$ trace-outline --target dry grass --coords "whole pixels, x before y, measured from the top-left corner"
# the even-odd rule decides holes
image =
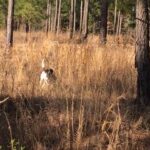
[[[58,37],[51,35],[47,38],[44,34],[39,32],[30,34],[29,42],[25,42],[25,33],[15,33],[15,42],[11,55],[4,55],[4,41],[0,41],[1,46],[0,51],[0,73],[0,88],[1,96],[7,96],[11,97],[9,102],[2,105],[0,109],[0,120],[2,124],[0,131],[0,144],[5,149],[10,149],[10,128],[8,131],[6,119],[4,112],[8,115],[12,132],[12,138],[20,143],[13,144],[19,149],[22,145],[27,149],[39,150],[60,149],[87,149],[91,150],[96,149],[108,150],[123,149],[137,149],[144,150],[150,146],[148,142],[150,138],[150,122],[149,113],[149,108],[143,112],[136,111],[136,107],[133,103],[133,99],[135,95],[136,72],[134,68],[134,48],[129,37],[120,37],[120,40],[116,43],[113,37],[109,37],[108,44],[104,47],[98,46],[98,36],[90,36],[87,43],[78,44],[74,41],[68,41],[64,33]],[[45,58],[47,67],[51,67],[55,70],[57,78],[56,82],[44,88],[39,87],[39,76],[41,69],[41,61]],[[4,34],[2,31],[0,34],[1,39],[4,39]]]

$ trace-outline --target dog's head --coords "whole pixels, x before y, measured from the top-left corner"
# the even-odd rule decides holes
[[[52,69],[46,69],[45,72],[49,75],[47,76],[51,76],[54,72],[54,70]]]
[[[48,77],[49,78],[53,80],[56,80],[56,76],[53,69],[49,68],[51,69],[46,69],[45,72],[47,73]]]

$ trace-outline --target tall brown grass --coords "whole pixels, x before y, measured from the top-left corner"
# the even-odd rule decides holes
[[[5,54],[5,48],[4,41],[1,41],[0,55],[0,73],[0,88],[1,96],[9,96],[13,104],[4,104],[1,109],[2,114],[6,112],[10,121],[13,139],[19,142],[14,144],[18,149],[22,145],[27,149],[43,150],[48,149],[103,149],[113,150],[116,149],[145,149],[149,146],[147,141],[150,137],[149,135],[150,131],[149,119],[147,114],[136,112],[132,103],[135,96],[136,86],[136,71],[134,68],[134,45],[131,38],[123,36],[116,40],[110,35],[107,45],[103,47],[99,46],[99,37],[94,35],[89,36],[88,41],[80,44],[75,41],[68,41],[66,34],[61,34],[58,38],[50,34],[47,38],[44,33],[30,33],[28,41],[25,41],[25,33],[15,33],[15,42],[10,55]],[[43,57],[46,61],[46,68],[50,67],[54,69],[57,77],[57,81],[43,88],[39,86],[39,77],[41,70],[41,64]],[[7,124],[3,114],[0,118],[5,126],[6,135],[1,135],[5,133],[0,130],[0,145],[6,149],[10,144],[9,130],[7,128]],[[4,33],[1,31],[1,39],[4,39]],[[13,106],[15,109],[8,108]],[[146,120],[144,115],[146,115]]]

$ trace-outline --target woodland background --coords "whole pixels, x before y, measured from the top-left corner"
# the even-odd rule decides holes
[[[0,97],[0,101],[5,100],[0,105],[0,150],[102,150],[150,150],[150,109],[149,105],[143,105],[144,100],[142,89],[150,89],[150,65],[149,58],[149,26],[148,17],[149,9],[148,5],[149,1],[145,0],[68,0],[15,0],[13,22],[11,26],[7,20],[9,12],[7,0],[0,0]],[[44,58],[46,67],[54,69],[57,79],[56,81],[42,88],[39,83],[40,74],[42,70],[41,63]],[[142,63],[135,68],[135,56],[140,56],[136,61]],[[136,8],[145,13],[136,13]],[[148,90],[143,94],[150,97]],[[138,80],[142,75],[144,74],[144,80]],[[145,55],[136,55],[136,52],[140,52]],[[8,35],[8,25],[11,29]],[[13,30],[13,38],[10,36]],[[142,83],[142,87],[137,85]],[[140,18],[137,22],[136,18]]]
[[[19,30],[26,31],[27,26],[29,26],[29,30],[32,31],[42,30],[43,31],[47,29],[47,28],[51,31],[56,32],[56,30],[64,31],[68,31],[69,27],[70,8],[71,2],[72,1],[64,0],[29,0],[17,0],[15,1],[14,24],[14,28],[15,30]],[[114,27],[114,22],[116,27],[118,25],[121,17],[121,28],[123,33],[124,33],[136,26],[135,25],[135,1],[133,0],[115,0],[117,1],[110,0],[109,3],[109,11],[108,22],[109,33],[113,33]],[[99,31],[100,13],[100,9],[102,1],[98,0],[90,0],[89,3],[88,16],[89,14],[88,21],[88,25],[89,33],[98,33]],[[82,18],[81,20],[80,16],[82,16],[84,10],[83,6],[84,2],[83,0],[75,0],[73,5],[75,6],[74,13],[75,17],[74,18],[74,30],[77,31],[81,31]],[[0,27],[2,28],[6,27],[7,15],[7,0],[1,0],[0,3],[0,7],[1,11],[0,16]],[[60,10],[60,16],[59,13],[59,8]]]

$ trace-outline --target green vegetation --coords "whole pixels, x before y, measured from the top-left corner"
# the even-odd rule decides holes
[[[62,150],[135,150],[146,150],[150,148],[150,108],[148,104],[150,103],[150,78],[149,35],[149,19],[148,0],[116,0],[14,0],[0,0],[0,74],[0,150],[49,150],[53,149]]]
[[[15,20],[14,18],[15,27],[19,30],[21,26],[23,26],[28,22],[30,25],[31,29],[43,29],[45,26],[45,21],[48,17],[46,13],[47,5],[47,0],[15,0]],[[121,14],[122,12],[124,18],[124,22],[126,22],[125,26],[126,28],[130,27],[134,27],[135,21],[134,22],[135,1],[133,0],[118,0],[117,9],[117,11],[121,11]],[[100,1],[98,0],[91,0],[89,6],[89,12],[88,27],[90,32],[100,31],[98,29],[99,25],[100,9]],[[68,29],[70,9],[70,4],[68,0],[62,0],[61,11],[61,29],[66,30]],[[4,28],[6,27],[5,22],[6,24],[7,10],[7,1],[5,0],[0,0],[0,28]],[[114,14],[114,10],[115,0],[110,0],[109,17],[109,23],[113,25]],[[79,29],[80,13],[80,6],[81,0],[77,0],[76,5],[76,24],[77,30]],[[52,7],[51,11],[51,15],[54,13],[55,9],[55,1],[53,0],[51,2]]]

